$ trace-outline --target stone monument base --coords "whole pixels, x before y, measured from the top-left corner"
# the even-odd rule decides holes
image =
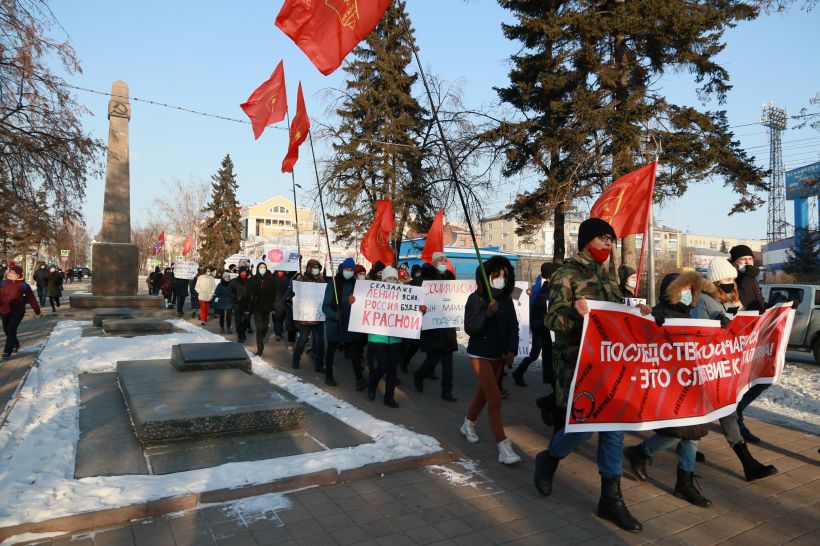
[[[69,304],[71,308],[89,309],[118,307],[139,308],[152,308],[157,309],[161,308],[163,300],[162,296],[136,295],[109,296],[89,295],[74,295],[69,297]]]
[[[138,291],[139,254],[137,245],[122,243],[94,242],[92,246],[92,271],[91,292],[96,296],[118,296],[123,295],[127,296],[136,295]]]

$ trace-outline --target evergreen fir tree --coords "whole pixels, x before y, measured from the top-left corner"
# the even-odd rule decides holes
[[[820,231],[804,228],[795,228],[795,235],[796,237],[795,246],[787,250],[787,256],[784,266],[784,271],[796,277],[798,281],[809,282],[815,282],[820,281]]]
[[[724,253],[728,253],[729,249],[726,241],[721,239],[721,243],[719,248],[719,252]]]
[[[505,170],[513,174],[530,168],[542,175],[538,188],[519,197],[507,214],[520,222],[520,235],[526,235],[546,221],[548,214],[571,207],[575,200],[607,186],[611,181],[658,156],[660,167],[656,184],[655,202],[684,194],[690,181],[721,177],[739,196],[730,213],[753,209],[763,203],[752,191],[765,188],[762,173],[734,140],[724,113],[671,104],[653,88],[653,82],[669,70],[686,70],[693,74],[701,99],[715,98],[721,104],[730,88],[727,71],[714,60],[724,47],[723,30],[756,17],[760,8],[753,2],[729,0],[720,2],[677,0],[610,0],[580,3],[567,0],[499,0],[500,4],[514,14],[516,22],[502,27],[507,37],[521,43],[522,49],[511,58],[510,86],[498,91],[500,98],[520,111],[522,120],[501,124],[498,133],[508,148]],[[636,267],[634,236],[629,236],[622,247],[623,263]],[[555,237],[556,257],[563,249],[563,231],[556,224]]]
[[[217,268],[221,268],[226,258],[240,251],[241,236],[240,209],[236,196],[237,183],[233,164],[229,154],[222,161],[220,169],[212,177],[212,188],[211,199],[207,206],[204,210],[207,216],[202,226],[201,235],[202,243],[199,250],[200,261],[202,265]]]
[[[418,187],[423,175],[420,149],[417,141],[421,128],[423,109],[410,92],[418,74],[409,74],[407,68],[412,60],[411,42],[413,30],[406,15],[406,2],[392,2],[375,29],[354,52],[354,58],[342,68],[349,74],[345,98],[336,112],[341,119],[333,146],[335,155],[331,162],[329,176],[329,189],[340,213],[329,216],[333,222],[338,240],[352,243],[359,239],[372,221],[376,199],[391,199],[396,218],[395,245],[399,242],[413,210],[425,197]]]

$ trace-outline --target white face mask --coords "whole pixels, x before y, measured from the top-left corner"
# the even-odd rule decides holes
[[[447,271],[447,264],[445,263],[440,263],[436,265],[439,272],[443,273]]]
[[[342,274],[344,279],[349,279],[353,278],[354,274],[355,273],[351,270],[343,270]]]
[[[366,279],[366,275],[364,274],[360,274],[355,277],[359,280],[364,280]]]
[[[631,279],[626,282],[626,286],[630,288],[634,289],[637,283],[637,281],[633,279]]]
[[[312,268],[311,270],[311,274],[314,276],[318,276],[320,273],[321,269],[319,268]]]
[[[264,275],[267,271],[267,269],[265,268],[259,268],[258,271],[260,275]]]
[[[497,277],[492,279],[491,280],[491,286],[496,289],[500,290],[504,288],[506,284],[506,278],[504,277]]]

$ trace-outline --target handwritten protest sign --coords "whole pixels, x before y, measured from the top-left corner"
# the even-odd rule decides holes
[[[421,287],[376,281],[357,281],[354,290],[355,301],[351,308],[348,330],[361,333],[387,335],[419,340],[422,324],[422,315],[420,307],[423,303],[424,291]]]
[[[735,412],[737,402],[750,387],[758,383],[769,384],[777,381],[785,361],[785,353],[795,312],[788,304],[781,304],[760,315],[737,315],[724,330],[716,320],[670,319],[660,328],[651,316],[642,318],[634,308],[610,303],[589,301],[590,312],[585,317],[580,351],[569,397],[570,405],[566,428],[568,432],[626,430],[642,430],[707,423]]]
[[[322,305],[327,283],[293,281],[293,287],[294,294],[293,303],[293,321],[299,321],[320,322],[325,320],[325,316],[322,310]]]
[[[199,266],[198,262],[190,261],[177,261],[174,265],[173,273],[175,278],[180,279],[191,279],[195,278]]]
[[[518,356],[522,357],[529,355],[531,348],[529,312],[529,295],[526,293],[529,286],[527,282],[523,281],[516,281],[514,290],[511,295],[515,309],[519,327],[519,341]]]
[[[463,329],[464,315],[464,308],[469,295],[476,290],[476,284],[474,280],[436,280],[434,281],[423,281],[422,286],[424,293],[424,303],[427,307],[427,311],[422,320],[422,330],[456,327],[458,330]]]

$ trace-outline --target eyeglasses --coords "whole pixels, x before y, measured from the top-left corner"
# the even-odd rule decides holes
[[[598,237],[602,242],[607,243],[614,243],[616,242],[616,238],[610,235],[603,235]]]

